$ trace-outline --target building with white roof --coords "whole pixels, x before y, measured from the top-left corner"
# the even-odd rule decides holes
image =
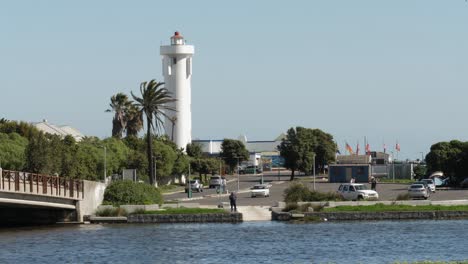
[[[66,125],[62,126],[58,126],[50,123],[48,123],[48,121],[44,119],[42,122],[32,123],[32,125],[36,127],[39,131],[50,134],[57,135],[61,136],[62,138],[68,135],[72,136],[77,142],[81,141],[84,137],[84,134],[83,134],[78,130],[70,126]]]

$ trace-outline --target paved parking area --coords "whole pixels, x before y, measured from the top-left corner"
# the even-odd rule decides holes
[[[290,184],[288,172],[284,172],[280,176],[276,173],[265,173],[263,176],[265,183],[271,184],[270,193],[270,197],[264,198],[250,198],[249,188],[258,183],[262,175],[241,175],[239,178],[239,191],[237,204],[241,206],[270,206],[275,205],[277,201],[283,201],[283,195],[284,191]],[[407,193],[408,184],[377,183],[377,191],[381,200],[395,200],[399,194]],[[220,203],[229,201],[227,194],[217,194],[215,189],[204,189],[203,193],[193,193],[194,200],[187,202],[194,202],[203,205],[216,205]],[[444,200],[455,200],[468,199],[468,189],[457,190],[438,190],[428,199],[437,201]],[[315,186],[316,190],[322,192],[335,192],[341,183],[329,183],[318,180],[318,176]],[[229,181],[228,186],[228,191],[237,191],[237,175],[231,176],[227,176]],[[184,200],[188,195],[182,192],[168,195],[164,195],[166,200]],[[301,182],[313,190],[313,181],[310,177],[300,176],[296,180]],[[369,188],[371,184],[367,184]]]

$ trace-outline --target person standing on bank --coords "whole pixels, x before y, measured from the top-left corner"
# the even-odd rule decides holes
[[[372,176],[371,179],[371,190],[375,190],[374,191],[376,190],[376,186],[377,182],[376,178]]]
[[[236,203],[237,197],[235,193],[233,192],[232,191],[229,197],[230,202],[231,212],[237,212]]]

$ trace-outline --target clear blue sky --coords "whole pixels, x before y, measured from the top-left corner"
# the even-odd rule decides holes
[[[381,150],[384,141],[391,150],[397,139],[401,146],[400,158],[419,158],[422,152],[427,153],[433,143],[455,139],[468,141],[468,3],[464,0],[318,1],[19,1],[0,2],[0,117],[31,122],[46,119],[55,124],[67,124],[77,128],[87,135],[106,137],[111,135],[111,113],[105,113],[112,95],[119,92],[138,92],[139,83],[153,78],[163,81],[159,46],[167,43],[174,31],[179,30],[196,50],[193,65],[192,102],[193,138],[204,139],[236,138],[245,133],[249,140],[272,140],[292,126],[319,128],[333,135],[343,152],[345,140],[354,147],[359,139],[362,151],[365,135],[373,150]]]

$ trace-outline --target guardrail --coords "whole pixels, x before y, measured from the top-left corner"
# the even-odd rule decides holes
[[[68,198],[79,199],[84,199],[84,181],[82,180],[70,179],[62,177],[41,174],[7,170],[0,170],[0,191],[4,191],[22,193]]]

